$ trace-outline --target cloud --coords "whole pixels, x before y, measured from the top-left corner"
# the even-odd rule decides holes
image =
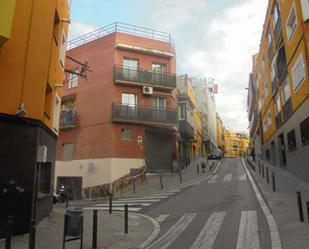
[[[94,24],[90,24],[81,22],[76,20],[72,20],[69,29],[69,39],[67,40],[71,40],[78,37],[95,30],[99,28],[99,27]]]

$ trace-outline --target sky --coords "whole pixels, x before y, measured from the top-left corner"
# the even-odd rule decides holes
[[[248,127],[247,108],[247,90],[249,75],[252,69],[252,55],[258,52],[267,8],[268,0],[72,0],[71,23],[69,33],[69,40],[99,28],[115,22],[121,22],[171,33],[176,45],[177,67],[177,74],[186,74],[190,77],[205,78],[214,78],[220,92],[216,95],[216,107],[226,129],[237,131],[246,131]]]

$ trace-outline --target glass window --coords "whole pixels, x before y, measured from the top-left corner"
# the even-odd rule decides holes
[[[266,118],[263,122],[263,126],[264,134],[267,130],[267,125]]]
[[[179,120],[185,120],[186,105],[185,104],[181,104],[179,107]]]
[[[297,149],[296,143],[295,130],[295,129],[291,130],[287,135],[288,143],[288,147],[289,151],[292,151]]]
[[[70,75],[69,88],[73,88],[78,86],[78,75],[76,74],[71,73]],[[76,69],[72,71],[76,72],[74,73],[79,73],[78,69]]]
[[[289,14],[288,21],[287,19],[286,26],[286,30],[289,43],[291,39],[297,26],[297,18],[295,9],[295,5],[294,3]]]
[[[308,144],[309,142],[309,117],[307,118],[300,124],[301,138],[303,144]]]
[[[267,80],[266,79],[265,86],[265,97],[266,99],[269,93],[269,85]]]
[[[59,122],[60,110],[60,99],[57,93],[55,95],[54,109],[53,122],[53,128],[57,133],[58,131]]]
[[[283,96],[283,104],[284,104],[288,101],[291,96],[290,85],[288,78],[287,78],[283,84],[282,90]]]
[[[264,93],[262,93],[261,98],[261,105],[264,106],[265,101],[264,97]]]
[[[279,95],[277,95],[275,101],[275,111],[276,117],[278,115],[281,110],[281,105]]]
[[[272,39],[271,30],[270,26],[269,26],[267,34],[268,42],[269,46],[270,45],[272,44]]]
[[[293,85],[294,91],[304,82],[306,77],[305,72],[305,65],[303,59],[303,57],[302,52],[294,65],[292,69]]]
[[[152,66],[152,72],[153,70],[152,78],[153,82],[157,84],[161,84],[164,85],[165,83],[166,66],[165,64],[153,63]]]
[[[165,110],[166,108],[166,98],[157,97],[153,97],[152,100],[152,107],[155,109],[161,109]]]
[[[67,42],[65,32],[64,34],[64,30],[62,30],[61,42],[60,53],[59,58],[60,56],[60,63],[62,68],[64,68],[65,57],[66,53],[66,46]]]
[[[265,64],[265,52],[263,52],[262,59],[262,68],[264,68]]]
[[[274,7],[273,15],[274,25],[275,27],[276,25],[276,24],[279,18],[279,13],[278,4],[276,3]]]
[[[136,80],[138,78],[138,74],[139,62],[137,59],[124,58],[123,63],[123,76],[125,80]]]
[[[121,136],[122,140],[127,141],[132,141],[132,130],[126,129],[122,129],[121,132]]]
[[[277,54],[276,54],[273,59],[271,65],[271,81],[273,82],[276,76],[276,66],[277,58]]]
[[[269,111],[268,116],[267,114],[268,127],[271,127],[272,123],[272,118],[271,111]]]
[[[137,105],[137,96],[136,94],[126,93],[122,93],[122,105],[135,106]]]

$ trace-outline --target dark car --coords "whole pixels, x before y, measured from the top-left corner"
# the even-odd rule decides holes
[[[208,159],[221,159],[223,156],[222,151],[219,149],[215,149],[211,151],[208,157]]]

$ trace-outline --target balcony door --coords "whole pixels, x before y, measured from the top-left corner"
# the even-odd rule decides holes
[[[153,75],[152,78],[154,84],[165,85],[166,66],[165,64],[153,63],[152,66]]]
[[[123,74],[124,80],[132,81],[136,81],[138,79],[138,75],[139,61],[136,59],[124,58],[123,63]]]
[[[166,98],[154,97],[152,99],[152,108],[153,118],[156,120],[161,121],[165,121],[166,119]]]
[[[137,94],[126,93],[122,93],[122,116],[124,116],[128,118],[137,117],[137,108],[138,98]]]

